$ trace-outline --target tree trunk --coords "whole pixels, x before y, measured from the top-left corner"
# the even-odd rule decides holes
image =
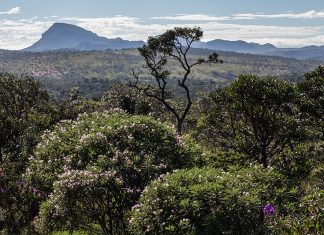
[[[177,132],[179,136],[182,136],[183,126],[183,121],[179,120],[177,120]]]
[[[266,168],[268,167],[267,156],[267,150],[265,146],[262,147],[261,158],[261,164],[264,165],[262,166]]]

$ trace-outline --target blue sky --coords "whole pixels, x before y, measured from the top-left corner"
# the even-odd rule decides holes
[[[159,34],[170,28],[177,26],[201,26],[204,31],[204,41],[212,40],[217,38],[231,40],[244,40],[250,42],[271,43],[279,47],[299,47],[309,45],[324,45],[324,0],[199,0],[166,0],[160,1],[144,0],[29,0],[0,0],[0,48],[11,49],[19,49],[29,46],[40,38],[42,33],[55,22],[62,22],[71,23],[83,27],[96,33],[110,38],[119,37],[130,40],[145,40],[147,36]]]

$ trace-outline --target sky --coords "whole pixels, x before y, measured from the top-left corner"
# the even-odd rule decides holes
[[[41,38],[42,34],[55,22],[71,23],[96,33],[101,36],[112,38],[120,37],[129,40],[146,40],[148,36],[158,35],[169,29],[180,26],[192,27],[197,26],[201,27],[204,32],[203,41],[209,41],[214,39],[241,40],[263,44],[270,43],[278,47],[300,47],[312,45],[324,45],[324,0],[163,0],[157,1],[149,0],[25,0],[0,0],[0,49],[21,49],[29,46]]]

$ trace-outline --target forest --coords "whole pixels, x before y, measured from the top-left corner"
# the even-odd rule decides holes
[[[3,64],[3,70],[0,74],[0,234],[128,234],[288,234],[324,234],[324,66],[313,62],[270,57],[228,53],[193,49],[192,44],[199,41],[203,34],[201,28],[175,28],[155,37],[149,37],[146,44],[137,51],[131,50],[96,52],[68,52],[62,51],[42,53],[10,52],[0,52],[0,61],[10,61]],[[121,81],[107,85],[98,82],[109,68],[120,67],[129,74],[128,79],[124,72],[110,77]],[[87,86],[77,74],[74,81],[63,79],[63,66],[70,69],[66,73],[84,74],[95,89],[88,94]],[[44,76],[36,68],[50,65],[59,70],[56,77],[44,82]],[[303,77],[287,71],[296,64]],[[230,71],[231,79],[221,78]],[[23,73],[26,67],[35,74]],[[251,67],[250,60],[260,64]],[[96,54],[105,58],[96,60]],[[77,57],[81,66],[75,65]],[[54,74],[51,66],[46,69]],[[77,67],[83,71],[72,71]],[[60,94],[60,88],[67,88]],[[271,66],[265,66],[271,60]],[[35,63],[33,69],[29,63]]]

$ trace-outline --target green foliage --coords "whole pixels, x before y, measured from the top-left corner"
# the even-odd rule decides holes
[[[312,172],[315,167],[315,170],[317,166],[323,162],[324,150],[324,144],[321,142],[316,143],[315,141],[310,143],[305,143],[297,145],[294,149],[289,149],[291,148],[286,149],[281,153],[275,156],[271,160],[271,165],[273,165],[283,174],[289,179],[297,185],[308,178]]]
[[[30,77],[24,77],[18,78],[12,74],[4,73],[0,73],[0,199],[0,230],[1,234],[17,234],[27,227],[28,227],[30,222],[37,213],[38,204],[36,199],[38,192],[33,186],[22,184],[21,179],[21,174],[25,171],[29,155],[37,142],[41,131],[49,126],[48,120],[49,116],[43,111],[48,102],[48,98],[47,93],[42,90],[39,82],[37,82]]]
[[[20,77],[0,72],[0,234],[48,234],[52,232],[62,234],[134,234],[256,234],[263,232],[273,234],[323,234],[323,181],[324,173],[323,122],[324,66],[304,75],[306,79],[296,85],[271,78],[262,78],[252,75],[242,75],[230,85],[202,98],[195,104],[185,125],[186,134],[181,137],[175,135],[174,129],[153,119],[167,121],[172,119],[165,106],[137,91],[124,86],[114,85],[101,100],[86,98],[92,96],[99,97],[115,82],[125,81],[132,67],[141,67],[145,64],[136,50],[99,52],[67,52],[33,53],[0,51],[3,69],[37,75],[40,83],[27,76]],[[233,79],[242,72],[263,75],[277,75],[284,79],[298,81],[303,73],[318,65],[313,62],[307,62],[261,56],[221,53],[227,65],[217,68],[204,63],[217,60],[217,55],[207,56],[213,51],[193,49],[188,54],[188,62],[201,65],[189,73],[188,86],[193,93],[200,89],[206,92],[228,79]],[[165,55],[160,64],[155,68],[159,79],[167,78],[170,90],[165,93],[168,103],[179,111],[187,103],[179,98],[187,92],[177,92],[175,96],[171,96],[183,75],[183,69],[170,61],[170,55],[179,45],[177,39],[181,37],[184,43],[196,42],[201,36],[201,29],[177,28],[151,39],[146,56]],[[276,211],[274,215],[263,217],[262,208],[267,203],[274,205]],[[42,91],[41,82],[57,97],[67,97],[67,100],[50,100],[46,92]],[[153,85],[147,72],[142,75],[144,87]],[[110,108],[120,108],[126,111],[102,111]],[[190,170],[180,170],[170,174],[175,169],[197,167]],[[260,167],[257,163],[275,168]],[[193,141],[192,137],[199,139],[200,143]],[[131,116],[140,114],[152,116]],[[44,129],[50,129],[41,136]]]
[[[12,161],[15,159],[4,159],[4,155],[7,153],[17,153],[14,155],[17,155],[30,145],[31,148],[33,143],[24,143],[32,125],[29,119],[29,114],[34,114],[42,103],[47,101],[48,98],[47,93],[41,90],[40,83],[35,81],[30,77],[23,77],[19,79],[13,75],[5,73],[1,73],[0,76],[0,150],[0,164],[2,164],[6,161]],[[10,154],[10,156],[15,157]]]
[[[104,102],[100,100],[96,100],[91,98],[79,97],[80,98],[74,100],[70,100],[56,101],[54,105],[55,110],[54,111],[54,115],[56,118],[58,123],[61,120],[76,120],[79,115],[84,113],[87,112],[89,113],[97,111],[103,111],[109,109],[109,105]]]
[[[289,215],[285,216],[278,216],[271,218],[266,222],[268,227],[272,234],[285,234],[289,235],[306,234],[310,234],[319,235],[324,233],[324,211],[323,207],[324,201],[324,190],[319,190],[317,189],[312,192],[304,197],[302,199],[298,207],[295,212]]]
[[[139,91],[135,89],[129,87],[123,84],[118,84],[120,85],[115,85],[103,96],[102,100],[108,108],[118,108],[124,110],[129,114],[144,115],[149,115],[158,118],[166,119],[167,115],[164,109],[162,108],[160,103],[154,99],[148,97]]]
[[[272,169],[266,169],[256,165],[245,169],[240,169],[236,167],[231,167],[226,171],[209,167],[203,168],[195,168],[188,170],[181,170],[161,177],[157,180],[153,182],[143,191],[139,203],[133,207],[131,223],[132,231],[136,234],[259,234],[263,229],[263,214],[262,209],[266,202],[273,202],[275,192],[283,178]]]
[[[276,154],[280,153],[286,146],[291,146],[294,142],[302,140],[303,134],[303,129],[298,119],[295,114],[297,111],[295,105],[297,94],[294,85],[284,81],[272,78],[262,78],[252,75],[242,75],[227,87],[217,90],[210,95],[210,106],[205,112],[199,124],[200,130],[203,134],[204,138],[213,145],[217,145],[226,149],[231,149],[235,151],[249,155],[251,159],[257,161],[267,167],[270,158]]]
[[[105,234],[115,233],[122,234],[127,233],[127,220],[128,212],[146,185],[161,174],[190,165],[191,160],[177,139],[172,128],[162,124],[149,117],[141,116],[132,116],[120,111],[106,111],[80,115],[76,121],[62,121],[50,132],[45,133],[35,151],[35,155],[30,160],[30,165],[25,176],[35,185],[47,192],[51,192],[51,196],[42,206],[39,222],[46,231],[66,229],[70,230],[81,229],[91,231],[99,229],[92,225],[97,223]]]
[[[304,120],[305,124],[309,126],[314,131],[310,134],[313,135],[313,139],[318,137],[319,138],[324,139],[324,66],[320,66],[313,71],[309,73],[305,74],[306,79],[298,84],[298,89],[300,93],[300,105],[301,115]]]
[[[30,222],[32,221],[33,217],[37,215],[39,206],[37,201],[43,198],[45,195],[34,187],[21,180],[14,181],[15,176],[7,177],[0,177],[0,234],[19,234],[25,231],[32,232],[33,230],[32,226],[30,226]]]
[[[317,68],[310,72],[307,72],[305,75],[306,80],[311,80],[313,78],[318,77],[322,77],[323,79],[324,75],[324,66],[318,66]]]
[[[247,156],[243,154],[235,152],[236,151],[223,151],[220,149],[216,150],[211,153],[207,154],[205,152],[205,156],[203,159],[204,164],[215,168],[227,169],[229,167],[234,166],[243,167],[241,168],[246,167],[253,163],[257,163],[252,161],[251,160],[251,159]]]
[[[284,213],[279,214],[266,220],[267,227],[268,227],[272,234],[287,234],[291,235],[304,234],[323,234],[324,230],[323,224],[324,218],[324,212],[323,208],[324,200],[323,182],[324,172],[324,147],[323,142],[317,142],[319,143],[306,144],[298,146],[295,151],[290,152],[287,159],[287,152],[283,153],[284,158],[280,160],[282,165],[278,165],[280,170],[289,177],[289,181],[294,184],[299,183],[301,189],[297,195],[297,201],[291,198],[287,201]],[[285,162],[289,162],[290,168],[281,167],[287,163]],[[290,161],[294,162],[291,165]]]

